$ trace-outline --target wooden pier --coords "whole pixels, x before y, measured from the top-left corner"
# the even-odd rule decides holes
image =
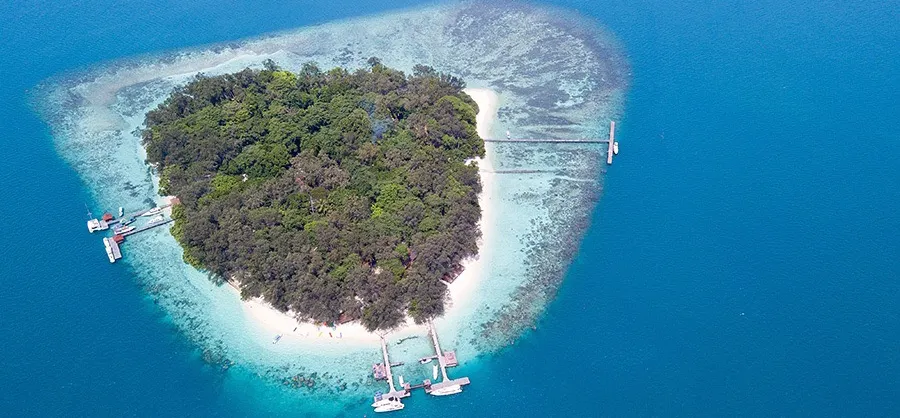
[[[451,380],[448,375],[446,369],[449,364],[458,365],[454,351],[445,353],[441,349],[436,330],[432,321],[430,319],[427,324],[438,360],[442,378],[441,382],[432,384],[425,388],[427,393],[437,396],[449,395],[461,392],[461,386],[470,384],[469,378],[465,377]],[[450,356],[445,355],[450,353]]]
[[[501,143],[542,143],[565,144],[593,144],[606,143],[610,140],[606,139],[589,138],[583,139],[564,139],[542,138],[509,138],[505,139],[483,139],[484,142]]]
[[[92,219],[87,222],[89,232],[105,231],[115,226],[112,237],[103,238],[104,247],[110,262],[113,263],[122,258],[122,255],[120,246],[126,237],[161,226],[166,225],[175,220],[161,216],[152,219],[147,223],[138,228],[132,229],[126,232],[122,232],[124,226],[133,222],[139,217],[159,214],[165,209],[170,207],[178,201],[174,198],[172,203],[167,204],[134,212],[116,218],[110,213],[104,213],[100,219]]]
[[[608,144],[607,157],[607,164],[612,165],[613,156],[618,153],[618,144],[615,140],[615,121],[611,121],[610,126],[610,134],[608,139],[604,138],[561,139],[557,138],[509,138],[503,139],[489,138],[483,139],[484,142],[497,143],[521,143],[525,144],[529,143],[546,144]]]
[[[434,383],[429,378],[418,384],[405,383],[401,375],[399,390],[394,383],[391,367],[398,363],[391,363],[387,347],[387,342],[383,335],[380,339],[383,362],[372,366],[374,380],[387,380],[389,387],[389,392],[384,394],[376,393],[375,402],[390,398],[401,399],[411,396],[412,390],[422,388],[428,394],[435,396],[442,396],[460,393],[463,386],[470,384],[469,377],[453,379],[449,378],[446,368],[456,366],[458,362],[455,352],[441,350],[436,331],[432,322],[428,321],[427,326],[435,351],[435,355],[424,357],[419,361],[438,359],[441,371],[442,378],[440,382]]]
[[[375,374],[376,380],[379,380],[379,370],[388,382],[390,391],[388,393],[381,395],[384,398],[394,397],[399,399],[410,396],[410,386],[408,383],[403,385],[402,390],[396,390],[391,369],[392,363],[390,362],[385,338],[382,336],[380,337],[384,363],[373,365],[373,370]]]

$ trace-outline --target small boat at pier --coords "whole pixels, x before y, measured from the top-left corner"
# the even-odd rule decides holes
[[[148,216],[146,217],[157,215],[163,211],[163,207],[154,207],[140,215],[143,216]]]
[[[118,235],[119,234],[125,234],[131,232],[135,230],[135,227],[131,226],[123,225],[121,225],[114,228],[114,233]]]
[[[402,410],[405,406],[398,398],[390,397],[389,398],[377,400],[372,404],[375,412],[391,412],[393,411]]]
[[[438,365],[434,365],[433,368],[433,379],[436,380],[438,375]]]
[[[436,396],[444,396],[456,394],[462,392],[461,385],[451,385],[453,386],[444,387],[431,391],[430,394]]]

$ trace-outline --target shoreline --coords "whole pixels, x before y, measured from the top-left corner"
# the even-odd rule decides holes
[[[332,327],[298,320],[288,313],[281,312],[258,296],[248,300],[240,300],[241,310],[248,323],[255,326],[256,330],[269,332],[272,340],[281,334],[279,343],[298,342],[359,344],[380,342],[381,334],[367,331],[360,322],[354,321]],[[478,241],[478,254],[462,261],[463,272],[448,287],[448,301],[445,312],[441,319],[445,321],[455,319],[465,307],[470,306],[477,287],[484,278],[486,258],[485,254],[492,249],[485,244],[493,241],[496,209],[492,198],[495,194],[496,188],[491,152],[486,146],[485,157],[473,160],[478,164],[482,190],[477,197],[482,214],[478,225],[482,235]],[[476,130],[482,139],[490,136],[491,129],[496,121],[499,102],[499,97],[494,91],[486,88],[469,88],[462,90],[478,104],[479,110],[476,116]],[[427,333],[426,327],[415,323],[408,317],[406,323],[398,328],[383,332],[384,335],[402,336]],[[229,288],[240,299],[240,292],[229,282]]]

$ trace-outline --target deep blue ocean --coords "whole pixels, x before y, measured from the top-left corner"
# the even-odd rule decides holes
[[[900,51],[900,5],[895,1],[852,2],[824,0],[646,1],[579,0],[554,2],[595,18],[618,36],[632,63],[632,84],[617,135],[623,149],[606,178],[606,192],[558,297],[534,331],[502,353],[463,366],[473,382],[462,395],[446,399],[412,398],[404,415],[523,416],[900,416]],[[239,416],[300,414],[250,380],[245,385],[206,363],[132,279],[127,269],[84,254],[97,243],[84,232],[84,207],[91,202],[86,187],[56,153],[48,129],[29,105],[31,89],[47,77],[117,58],[225,40],[413,5],[414,1],[261,2],[251,5],[229,0],[143,1],[62,0],[51,2],[10,0],[0,3],[0,338],[0,416]],[[346,416],[372,415],[369,407],[351,408]]]

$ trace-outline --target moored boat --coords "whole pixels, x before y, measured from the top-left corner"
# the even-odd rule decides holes
[[[147,217],[156,215],[162,212],[164,208],[158,207],[154,207],[140,215],[143,216],[147,216]]]
[[[392,397],[380,400],[372,404],[375,412],[389,412],[393,411],[402,410],[405,406],[399,399]]]
[[[135,227],[126,225],[120,225],[114,229],[114,233],[118,235],[119,234],[125,234],[131,232],[135,230]]]
[[[455,394],[462,392],[461,385],[453,385],[451,386],[445,387],[431,391],[430,394],[436,396],[445,396]]]
[[[106,253],[109,259],[110,263],[115,263],[116,260],[113,251],[112,247],[109,241],[108,242],[108,238],[104,238],[103,241]]]

